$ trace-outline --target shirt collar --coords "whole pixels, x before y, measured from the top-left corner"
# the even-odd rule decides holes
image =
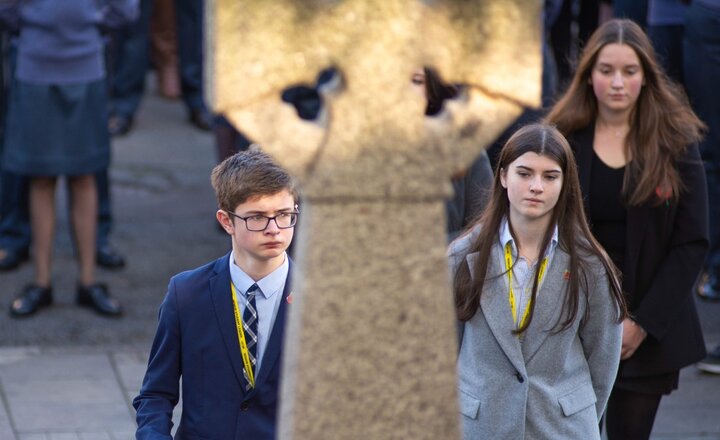
[[[286,253],[283,263],[272,272],[260,280],[255,281],[238,266],[234,262],[234,252],[231,252],[230,257],[229,264],[231,280],[239,294],[244,295],[253,284],[257,283],[263,297],[267,299],[272,297],[276,293],[283,289],[289,270],[289,260]]]
[[[504,217],[501,223],[500,228],[499,235],[500,245],[504,248],[507,243],[510,242],[513,248],[517,253],[517,248],[514,242],[512,235],[510,231],[509,223],[507,217]],[[548,251],[548,255],[553,252],[558,243],[558,229],[557,224],[554,227],[553,233]]]

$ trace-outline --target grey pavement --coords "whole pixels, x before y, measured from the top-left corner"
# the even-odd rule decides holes
[[[227,237],[218,231],[214,221],[215,204],[208,176],[215,160],[212,137],[187,125],[183,105],[162,99],[149,92],[146,97],[131,135],[114,141],[114,160],[112,168],[115,226],[111,241],[130,259],[127,268],[118,272],[99,271],[98,278],[108,283],[113,293],[125,305],[125,316],[120,319],[103,318],[73,304],[76,278],[76,267],[68,233],[64,194],[59,194],[59,224],[54,254],[56,263],[53,271],[55,304],[31,319],[15,320],[8,317],[7,309],[14,295],[33,276],[29,264],[16,271],[0,274],[0,440],[128,440],[134,438],[134,413],[131,403],[140,386],[155,325],[158,307],[165,292],[169,277],[178,272],[198,266],[225,253],[229,245]],[[658,440],[720,439],[720,375],[706,375],[691,367],[681,373],[680,389],[662,401],[652,438]],[[697,301],[709,347],[720,343],[720,304]]]

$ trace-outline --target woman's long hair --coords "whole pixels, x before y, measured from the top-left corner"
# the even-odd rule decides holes
[[[471,319],[478,310],[480,299],[487,276],[504,274],[487,274],[492,248],[497,246],[499,229],[504,218],[509,218],[509,201],[507,191],[502,185],[500,179],[501,173],[507,172],[509,165],[525,153],[531,152],[547,157],[557,163],[562,170],[563,182],[557,203],[552,211],[552,218],[542,240],[542,255],[546,254],[556,224],[558,228],[559,247],[569,255],[570,259],[568,287],[564,304],[565,313],[559,330],[568,328],[576,318],[581,298],[581,291],[588,292],[593,281],[590,272],[590,260],[596,256],[602,263],[609,279],[612,297],[618,307],[618,319],[621,320],[627,315],[617,270],[606,253],[595,239],[590,231],[585,217],[578,175],[574,157],[567,141],[556,128],[545,124],[531,124],[522,128],[512,135],[500,152],[489,202],[476,224],[481,225],[479,234],[470,246],[468,253],[479,253],[474,267],[461,263],[453,279],[458,320],[465,321]],[[531,298],[531,307],[526,322],[514,332],[521,333],[528,328],[534,314],[539,278],[539,263],[535,269]]]
[[[683,91],[668,78],[659,65],[650,40],[638,25],[628,19],[614,19],[605,23],[594,32],[585,46],[577,68],[568,89],[550,111],[547,120],[556,126],[566,136],[595,122],[598,115],[597,99],[589,81],[600,51],[607,45],[614,43],[628,46],[633,49],[640,61],[645,82],[629,119],[630,130],[625,141],[625,154],[631,159],[626,168],[623,186],[623,194],[626,201],[635,206],[645,203],[658,204],[670,199],[676,202],[683,184],[673,163],[690,144],[701,141],[704,125],[693,112]]]

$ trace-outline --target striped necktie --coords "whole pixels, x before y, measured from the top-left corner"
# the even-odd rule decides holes
[[[257,313],[255,297],[259,289],[258,284],[253,284],[245,294],[246,300],[245,308],[243,314],[243,328],[253,372],[253,376],[256,380],[257,348],[258,318]],[[253,387],[246,371],[243,371],[246,382],[246,391]]]

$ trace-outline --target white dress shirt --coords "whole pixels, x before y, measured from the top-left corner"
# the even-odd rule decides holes
[[[507,217],[501,223],[499,234],[499,244],[501,247],[501,254],[504,258],[505,248],[506,244],[510,241],[511,245],[514,265],[512,267],[514,291],[516,304],[516,315],[515,320],[519,329],[522,318],[531,296],[535,269],[544,257],[536,260],[532,266],[525,257],[519,256],[517,247],[511,234]],[[558,243],[558,229],[556,224],[554,229],[550,244],[546,256],[548,260],[545,274],[551,263],[555,249]],[[507,282],[507,275],[503,275],[508,290],[507,294],[509,295],[509,286]],[[503,259],[500,267],[505,268],[505,260]],[[538,291],[542,285],[542,279]]]
[[[278,268],[260,280],[255,281],[234,263],[234,252],[231,252],[229,265],[230,269],[231,280],[235,288],[241,317],[247,304],[246,293],[253,284],[258,284],[259,292],[255,294],[256,308],[258,316],[258,341],[256,363],[256,371],[260,371],[263,356],[269,340],[282,297],[289,269],[289,261],[286,253],[284,261]]]

